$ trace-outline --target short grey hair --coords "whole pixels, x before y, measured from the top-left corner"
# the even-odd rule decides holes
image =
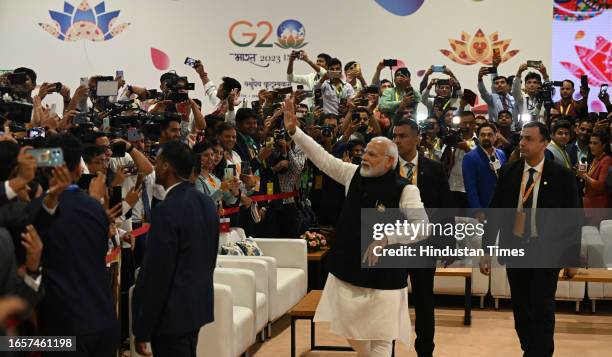
[[[386,155],[387,155],[393,158],[393,164],[392,169],[395,170],[397,166],[399,158],[398,148],[397,147],[395,143],[390,139],[386,137],[382,136],[378,136],[373,138],[370,142],[379,142],[385,144],[386,148]]]

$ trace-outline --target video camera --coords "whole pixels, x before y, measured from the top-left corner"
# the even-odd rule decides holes
[[[545,81],[535,95],[537,101],[545,105],[548,105],[552,107],[554,94],[555,94],[555,86],[561,86],[563,82],[557,82]]]
[[[27,79],[26,73],[10,73],[6,76],[7,82],[4,86],[0,85],[0,118],[4,118],[13,121],[11,122],[25,123],[29,122],[31,118],[33,106],[26,99],[28,96],[25,86]]]
[[[195,83],[189,83],[187,77],[181,77],[175,74],[175,75],[167,77],[164,81],[166,87],[165,100],[170,100],[175,103],[185,102],[185,101],[189,100],[188,94],[186,91],[195,90]]]

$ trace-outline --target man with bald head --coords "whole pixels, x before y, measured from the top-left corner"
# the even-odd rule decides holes
[[[362,268],[362,262],[373,268],[378,262],[378,257],[374,255],[375,248],[384,247],[388,244],[403,243],[392,236],[386,236],[379,240],[368,239],[369,244],[362,254],[361,243],[361,209],[377,208],[379,212],[389,208],[410,209],[406,221],[427,223],[428,219],[422,204],[418,188],[397,174],[395,170],[398,160],[398,148],[390,139],[383,137],[374,137],[365,149],[360,166],[337,159],[298,128],[292,100],[288,99],[285,103],[284,124],[286,129],[311,162],[327,175],[345,187],[346,198],[336,225],[335,235],[327,258],[329,275],[313,321],[330,321],[333,332],[346,338],[360,356],[392,356],[392,340],[400,340],[409,346],[410,340],[410,324],[407,301],[407,269],[382,269]],[[417,235],[411,243],[425,238]]]

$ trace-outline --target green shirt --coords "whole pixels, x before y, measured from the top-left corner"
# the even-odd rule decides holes
[[[379,110],[389,117],[394,117],[404,97],[406,91],[398,91],[397,88],[387,88],[383,93],[379,100]],[[414,103],[412,107],[412,116],[416,121],[417,105],[421,100],[421,96],[419,92],[413,87],[411,87],[413,91]]]

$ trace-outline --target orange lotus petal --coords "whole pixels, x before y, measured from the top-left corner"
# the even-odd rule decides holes
[[[503,55],[508,49],[510,45],[511,40],[501,40],[503,41],[498,41],[493,44],[493,48],[498,48],[500,51],[500,55],[504,56]]]
[[[507,61],[513,57],[521,51],[519,50],[511,50],[502,56],[502,63]]]
[[[467,44],[464,42],[457,40],[449,39],[449,41],[451,48],[455,54],[457,54],[461,57],[464,57],[458,54],[462,52],[467,53]]]
[[[581,31],[576,32],[575,36],[575,40],[580,40],[584,38],[585,36],[585,32],[581,30]]]
[[[444,55],[448,58],[457,63],[464,65],[472,65],[476,63],[476,61],[474,61],[468,58],[464,58],[464,59],[458,57],[458,56],[451,52],[447,50],[442,49],[441,52]]]
[[[494,42],[498,41],[499,37],[499,33],[497,32],[495,32],[489,35],[489,40],[490,42]]]
[[[462,30],[461,36],[461,40],[465,42],[469,42],[471,38],[471,35],[463,31]]]

